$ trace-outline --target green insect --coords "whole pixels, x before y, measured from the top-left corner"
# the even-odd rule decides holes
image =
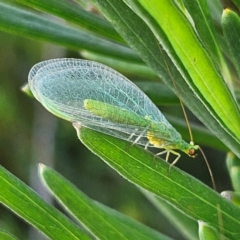
[[[156,106],[152,102],[139,88],[126,78],[114,70],[102,64],[91,61],[76,59],[55,59],[37,63],[31,70],[29,74],[29,86],[36,99],[46,108],[55,115],[72,122],[78,122],[83,126],[122,139],[145,146],[145,148],[152,147],[164,149],[156,155],[166,154],[166,161],[171,153],[177,156],[171,165],[176,163],[180,157],[180,154],[174,150],[180,150],[194,158],[199,147],[192,142],[188,143],[183,140],[181,136],[165,118]]]

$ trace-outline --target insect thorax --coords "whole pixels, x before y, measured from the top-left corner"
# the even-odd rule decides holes
[[[148,132],[147,135],[147,137],[149,141],[149,143],[153,145],[154,147],[159,148],[164,148],[164,146],[168,146],[172,144],[168,141],[162,138],[161,138],[154,136],[155,135],[150,132]]]
[[[150,144],[157,148],[164,148],[170,150],[177,149],[182,151],[183,152],[184,152],[191,157],[195,157],[196,156],[196,152],[198,149],[199,148],[198,145],[194,145],[192,142],[190,143],[185,142],[182,138],[178,138],[175,140],[173,140],[171,141],[166,138],[165,140],[164,137],[160,137],[156,136],[153,132],[149,131],[147,134],[147,138],[148,138]]]

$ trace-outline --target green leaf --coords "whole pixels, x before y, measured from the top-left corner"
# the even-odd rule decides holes
[[[179,99],[164,83],[158,82],[137,81],[136,81],[134,81],[134,85],[135,84],[158,106],[163,105],[167,105],[165,106],[172,105],[179,105]],[[161,91],[158,90],[161,89]]]
[[[131,182],[139,186],[164,199],[190,217],[196,220],[200,219],[211,224],[213,226],[217,228],[221,228],[221,223],[219,227],[219,218],[218,213],[221,212],[223,227],[221,230],[226,236],[232,239],[239,239],[240,235],[240,221],[239,217],[240,213],[240,209],[200,182],[194,178],[174,167],[172,167],[169,173],[169,164],[164,161],[155,158],[152,154],[137,146],[131,146],[130,143],[81,127],[83,128],[77,129],[79,138],[86,146],[120,174]]]
[[[0,202],[17,214],[19,216],[43,233],[43,234],[51,239],[55,239],[57,240],[61,239],[65,240],[82,239],[90,239],[83,231],[65,216],[57,210],[45,202],[32,190],[22,182],[1,166],[0,167]]]
[[[125,61],[121,59],[113,58],[108,56],[96,54],[86,51],[82,50],[80,55],[87,59],[102,63],[108,66],[113,68],[127,76],[138,78],[138,80],[142,79],[153,80],[155,81],[159,79],[157,75],[152,69],[148,67],[143,63],[132,63]]]
[[[208,224],[200,220],[198,221],[199,225],[199,239],[202,240],[217,240],[221,239],[220,236],[215,228],[212,227]]]
[[[0,229],[0,239],[3,240],[17,240],[19,239],[15,236],[14,236],[8,232],[2,229]]]
[[[220,48],[217,41],[217,35],[211,18],[210,11],[207,4],[206,0],[198,0],[194,1],[190,0],[183,0],[185,8],[183,8],[183,12],[185,12],[186,17],[189,18],[189,22],[193,24],[192,25],[200,39],[202,43],[206,48],[208,52],[219,67],[220,68],[225,80],[232,91],[232,86],[231,77]],[[188,16],[189,13],[191,17]]]
[[[239,144],[239,137],[237,137],[240,128],[238,127],[240,118],[239,111],[233,98],[218,71],[207,53],[187,20],[173,1],[167,0],[157,2],[154,0],[149,1],[139,0],[141,4],[156,21],[167,36],[170,43],[179,58],[191,77],[191,80],[187,78],[186,80],[195,95],[199,97],[203,102],[208,111],[210,111],[217,120],[222,121],[221,127],[225,128],[226,132],[231,132],[233,138],[236,138]],[[161,36],[156,32],[157,37],[161,40]],[[233,116],[228,114],[233,111]],[[151,28],[151,23],[149,19],[149,25]],[[178,66],[181,70],[181,65]],[[150,16],[145,17],[149,18]]]
[[[148,191],[142,190],[143,193],[147,198],[157,209],[159,211],[171,222],[171,225],[178,229],[186,239],[193,240],[199,240],[198,235],[198,230],[197,221],[191,218],[190,218],[182,212],[166,201],[154,195],[149,193]]]
[[[221,2],[218,0],[207,0],[208,8],[209,6],[211,16],[214,21],[215,25],[221,26],[219,25],[221,25],[221,21],[222,7]]]
[[[103,54],[111,56],[116,57],[130,61],[142,62],[136,54],[126,47],[101,38],[87,32],[82,31],[72,27],[63,25],[62,23],[57,23],[50,20],[47,17],[39,16],[38,15],[6,4],[0,3],[0,30],[27,37],[34,39],[43,41],[47,41],[77,50],[84,49],[97,53]]]
[[[212,94],[215,86],[219,85],[217,89],[219,94],[223,93],[223,95],[227,98],[222,100],[228,101],[228,98],[232,100],[226,89],[226,85],[223,84],[223,81],[217,70],[198,38],[191,25],[176,4],[170,0],[158,1],[152,0],[148,1],[141,0],[137,1],[143,6],[138,7],[136,11],[141,7],[148,11],[148,15],[144,16],[150,27],[154,29],[155,26],[149,20],[150,16],[153,17],[167,36],[172,47],[192,78],[193,83],[189,82],[189,85],[195,87],[203,94]],[[204,97],[211,102],[215,109],[223,115],[228,115],[220,108],[222,108],[217,99]],[[157,38],[161,41],[161,37],[155,29]],[[211,77],[212,82],[205,82]],[[182,65],[178,67],[182,70]],[[207,33],[201,33],[203,36]],[[173,60],[176,56],[172,56]],[[211,49],[213,45],[211,42]],[[228,118],[230,117],[224,116]]]
[[[183,14],[184,12],[187,18],[189,13],[189,19],[190,17],[189,22],[193,21],[192,24],[197,32],[203,44],[204,44],[208,51],[217,63],[218,63],[221,58],[223,57],[216,39],[216,35],[214,27],[206,0],[198,0],[194,1],[188,0],[183,0],[186,9],[183,8]]]
[[[192,27],[182,13],[176,6],[164,1],[143,1],[147,6],[143,7],[136,0],[126,0],[131,8],[135,10],[144,20],[140,18],[120,0],[94,0],[95,4],[112,24],[125,40],[142,58],[146,63],[156,71],[163,81],[175,91],[195,115],[231,149],[236,155],[240,156],[239,138],[240,130],[239,126],[240,116],[239,111],[235,102],[230,92],[209,56],[201,44]],[[152,31],[156,36],[168,49],[168,53],[171,54],[172,61],[160,47]],[[167,32],[172,31],[169,37],[175,45],[171,47],[170,43],[162,29],[164,27]],[[162,20],[167,19],[165,23],[159,21],[160,16]],[[179,64],[176,68],[172,63],[173,60],[175,64]],[[178,38],[181,42],[181,46],[178,45]],[[182,77],[177,69],[181,70]],[[149,30],[148,26],[151,28],[152,32]],[[177,52],[179,57],[175,56]],[[188,75],[191,74],[192,79]],[[173,50],[177,51],[174,54]],[[229,112],[233,113],[230,116]],[[176,88],[174,82],[176,83]]]
[[[235,40],[240,39],[240,19],[238,15],[232,11],[228,9],[225,9],[222,16],[222,27],[225,39],[228,45],[228,48],[232,58],[232,61],[237,71],[239,78],[240,76],[240,58],[239,54],[240,48],[240,42]]]
[[[239,192],[227,191],[223,191],[222,193],[221,191],[221,196],[227,199],[235,204],[239,207],[240,207],[240,194]]]
[[[90,199],[86,195],[81,192],[74,186],[60,175],[53,170],[41,164],[40,169],[40,173],[43,180],[46,186],[57,199],[65,208],[68,211],[89,230],[95,235],[97,239],[126,239],[130,240],[135,239],[147,240],[162,239],[164,240],[171,239],[153,230],[122,214],[99,203]]]
[[[233,154],[234,153],[229,152],[226,160],[227,166],[231,180],[233,187],[235,191],[240,192],[240,159]]]
[[[57,16],[90,31],[104,37],[106,37],[112,40],[115,40],[123,43],[124,41],[120,36],[108,22],[102,18],[81,8],[80,6],[69,1],[65,0],[58,1],[58,0],[18,0],[16,1],[37,9]]]

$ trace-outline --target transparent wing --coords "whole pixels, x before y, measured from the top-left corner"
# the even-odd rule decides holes
[[[117,121],[111,121],[95,115],[84,108],[83,103],[85,99],[92,99],[113,105],[127,110],[133,112],[141,118],[149,118],[152,122],[161,124],[158,130],[154,129],[154,136],[165,139],[169,141],[173,141],[177,138],[181,137],[178,132],[174,129],[148,97],[137,87],[125,77],[114,70],[102,64],[90,61],[77,59],[53,59],[36,64],[31,70],[29,74],[29,85],[36,99],[44,105],[51,112],[60,117],[70,121],[79,121],[82,125],[101,132],[112,135],[116,137],[131,141],[135,140],[138,135],[143,136],[137,143],[144,145],[149,141],[146,138],[147,130],[152,130],[145,127],[138,126],[137,122],[129,125],[127,121],[123,124]],[[115,113],[116,120],[118,119],[118,112]]]

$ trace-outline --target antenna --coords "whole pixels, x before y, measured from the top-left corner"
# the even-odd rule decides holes
[[[199,149],[203,157],[208,169],[211,179],[213,187],[214,190],[217,191],[215,182],[211,169],[207,159],[203,151],[199,145]]]
[[[190,143],[193,143],[193,136],[190,125],[186,112],[185,108],[181,99],[180,95],[178,94],[179,101],[183,112],[184,118],[185,118],[189,133],[190,139]],[[211,180],[213,187],[214,190],[217,191],[216,188],[216,186],[212,171],[209,164],[207,159],[203,151],[199,145],[199,149],[202,155],[207,166],[208,170]],[[177,94],[178,92],[178,90],[176,84],[174,80],[171,72],[166,61],[165,57],[163,57],[164,62],[169,75],[171,79],[176,92]],[[156,38],[157,43],[159,47],[159,49],[162,53],[162,49],[160,45],[159,44],[158,40]]]
[[[165,66],[169,75],[171,79],[176,92],[178,96],[181,107],[183,112],[184,118],[185,118],[189,133],[191,143],[192,141],[193,143],[193,137],[191,129],[188,118],[186,112],[186,111],[180,96],[178,93],[178,89],[174,80],[171,72],[169,68],[164,55],[163,54],[163,58]],[[164,50],[159,43],[159,41],[155,38],[159,49],[161,53],[163,53],[162,50]]]
[[[181,99],[180,95],[178,94],[179,101],[184,115],[184,119],[185,118],[189,133],[190,137],[190,141],[193,142],[193,137],[191,129],[188,118],[186,112],[185,108]],[[164,57],[164,62],[170,77],[173,83],[174,87],[176,91],[177,94],[178,92],[177,87],[170,70],[166,62],[166,61]]]

